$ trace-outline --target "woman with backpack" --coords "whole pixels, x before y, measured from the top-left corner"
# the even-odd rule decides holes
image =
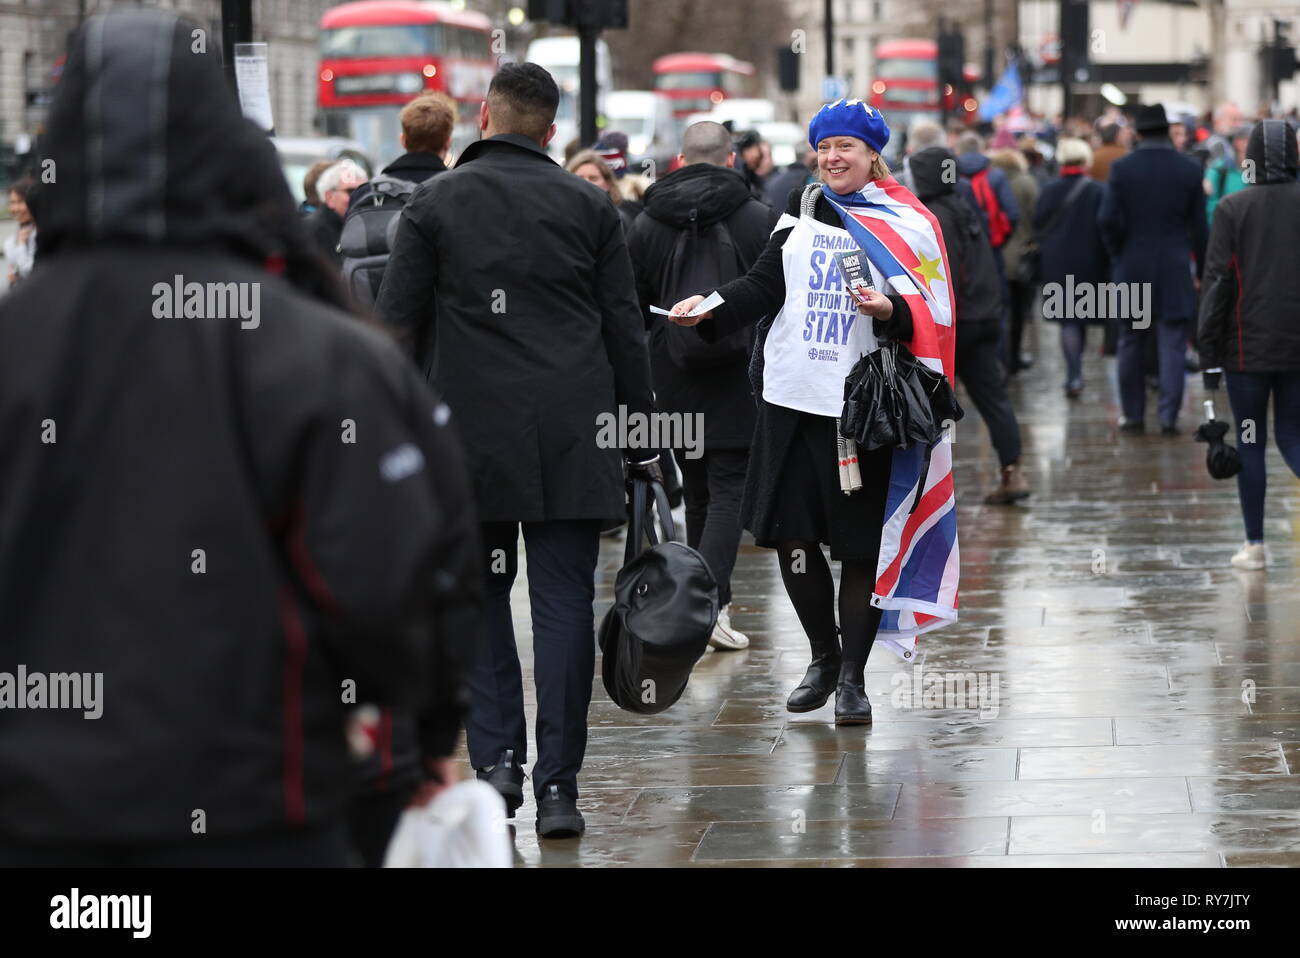
[[[933,216],[891,174],[880,155],[891,135],[883,116],[858,99],[827,104],[810,122],[809,143],[817,152],[820,182],[793,190],[766,247],[748,273],[718,289],[723,305],[691,317],[703,296],[690,296],[671,308],[673,322],[696,328],[709,341],[758,322],[754,356],[759,388],[757,419],[741,516],[760,547],[776,549],[783,582],[811,645],[812,663],[786,703],[790,712],[819,709],[835,693],[835,724],[868,724],[872,710],[864,686],[864,665],[877,637],[910,656],[916,634],[955,618],[957,560],[955,516],[951,508],[951,448],[943,441],[930,448],[922,466],[922,449],[857,451],[861,487],[855,490],[849,461],[839,454],[837,419],[843,407],[844,378],[860,357],[890,339],[905,341],[916,355],[952,376],[953,344],[947,261]],[[852,293],[834,254],[860,253],[873,287]],[[824,544],[841,564],[837,629],[835,581],[821,550]],[[908,520],[932,523],[924,536]],[[914,563],[929,564],[923,575]],[[925,581],[928,595],[916,590]]]
[[[1237,426],[1242,469],[1236,477],[1247,542],[1232,558],[1232,565],[1243,570],[1262,570],[1267,563],[1264,542],[1264,508],[1266,485],[1267,412],[1272,397],[1274,438],[1288,467],[1300,478],[1300,270],[1296,270],[1296,251],[1300,246],[1300,161],[1295,130],[1284,120],[1266,119],[1255,126],[1249,137],[1245,158],[1253,164],[1254,183],[1219,203],[1208,245],[1198,328],[1198,345],[1208,388],[1215,389],[1222,369]]]
[[[1105,319],[1076,317],[1072,308],[1073,290],[1109,281],[1109,259],[1097,219],[1106,187],[1089,176],[1093,152],[1083,139],[1065,138],[1056,146],[1061,176],[1044,188],[1035,206],[1033,219],[1039,253],[1039,272],[1043,287],[1044,318],[1060,324],[1060,340],[1067,371],[1065,393],[1069,399],[1078,399],[1082,391],[1082,358],[1088,323],[1103,324]]]

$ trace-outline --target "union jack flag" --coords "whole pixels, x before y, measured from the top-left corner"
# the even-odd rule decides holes
[[[917,447],[894,451],[876,579],[871,602],[884,611],[877,638],[901,657],[912,658],[918,635],[957,620],[959,556],[950,435],[929,450]],[[910,307],[914,333],[907,346],[920,361],[945,374],[954,385],[954,307],[948,260],[939,223],[923,204],[893,177],[887,177],[846,198],[823,186],[823,192],[870,261]]]

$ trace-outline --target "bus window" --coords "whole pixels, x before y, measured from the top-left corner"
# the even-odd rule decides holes
[[[419,56],[438,52],[438,29],[436,25],[411,25],[343,27],[321,31],[321,58],[336,59],[408,56]]]
[[[910,58],[891,58],[879,58],[877,65],[877,78],[882,80],[903,79],[935,80],[937,76],[937,68],[936,61],[932,59]]]

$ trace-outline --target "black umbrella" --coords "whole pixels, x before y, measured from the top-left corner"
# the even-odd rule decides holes
[[[1213,400],[1207,399],[1204,403],[1207,419],[1195,431],[1194,438],[1198,441],[1207,443],[1206,464],[1209,474],[1216,479],[1227,479],[1237,474],[1242,469],[1239,451],[1224,442],[1230,424],[1215,419]]]
[[[942,437],[946,420],[958,421],[964,415],[945,376],[922,363],[901,343],[891,342],[859,358],[845,380],[845,403],[840,422],[840,433],[868,450],[887,448],[908,448],[915,444],[931,446]]]

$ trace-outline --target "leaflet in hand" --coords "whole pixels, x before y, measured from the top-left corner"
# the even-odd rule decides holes
[[[863,302],[862,291],[874,289],[869,272],[866,268],[866,256],[861,250],[851,250],[849,251],[838,251],[833,254],[839,269],[847,284],[848,290],[859,302]]]
[[[692,317],[708,312],[725,302],[723,298],[716,291],[710,294],[693,309],[684,315]],[[662,315],[671,315],[671,310],[654,306],[650,306],[650,311],[655,314]]]

